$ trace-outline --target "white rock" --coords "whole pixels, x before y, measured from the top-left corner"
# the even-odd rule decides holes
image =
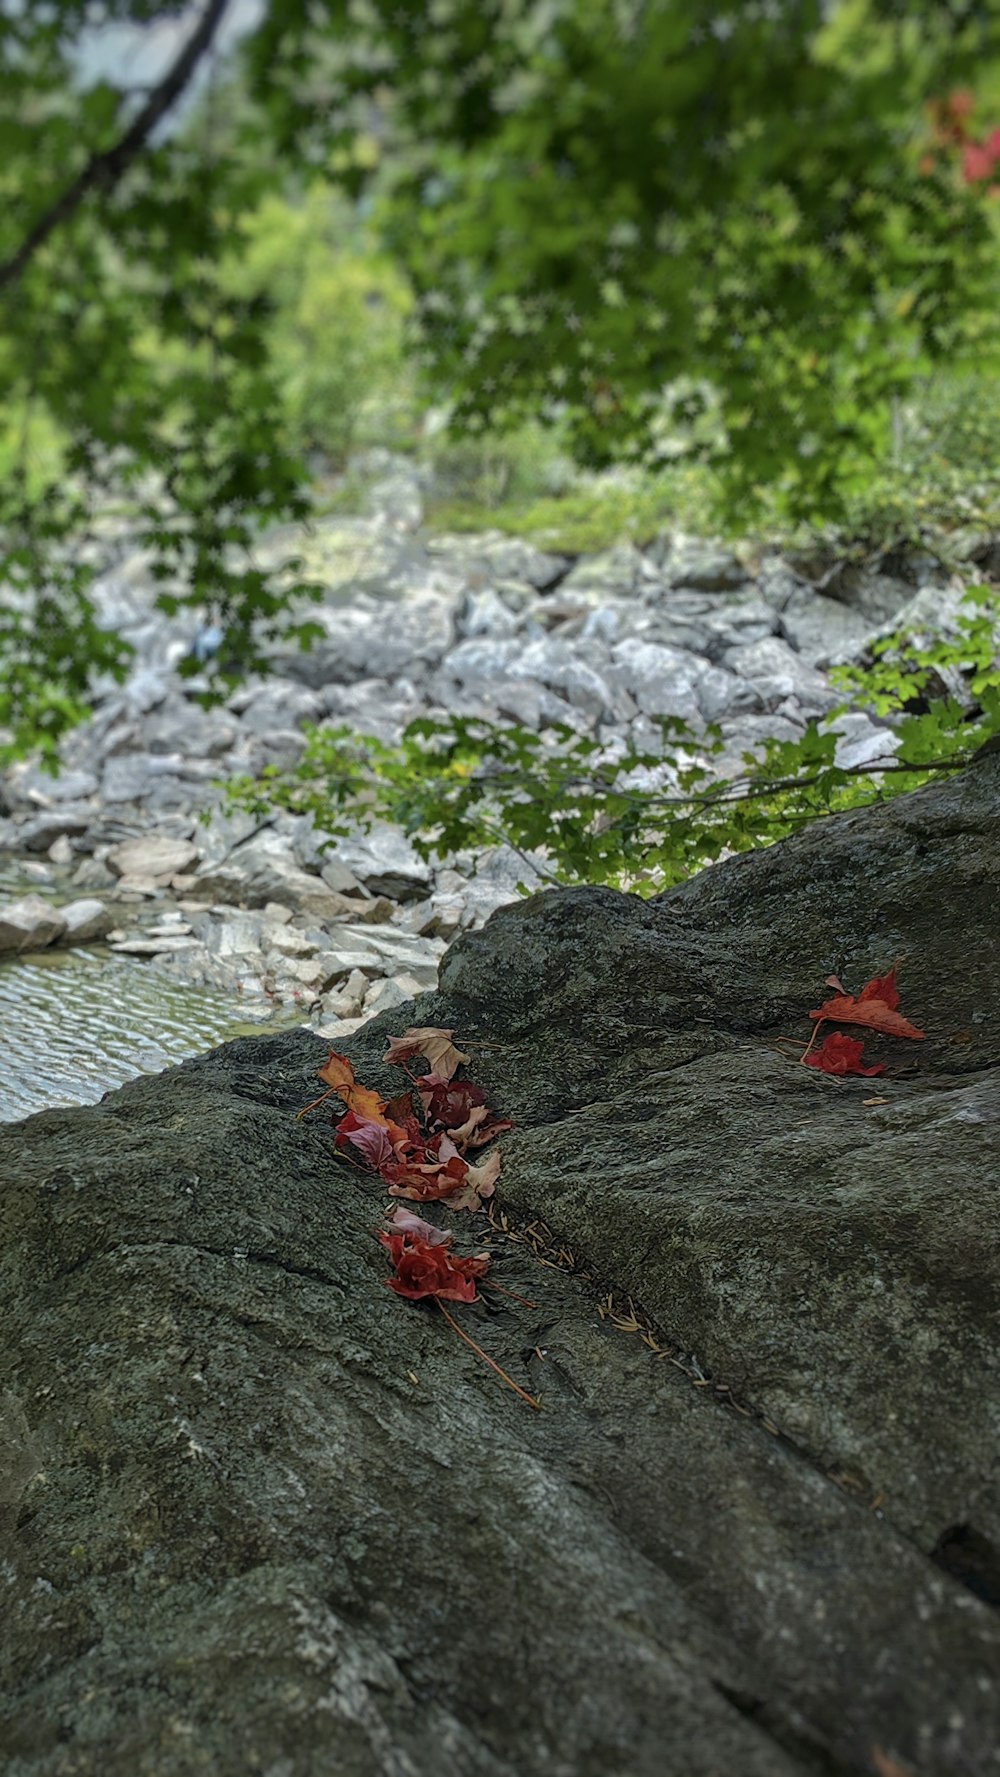
[[[56,866],[65,867],[72,863],[74,855],[73,847],[65,833],[59,835],[48,849],[48,857]]]
[[[29,895],[10,901],[0,908],[0,952],[15,952],[45,947],[61,938],[66,928],[66,922],[62,913],[38,896]]]
[[[781,612],[782,631],[789,642],[805,661],[812,665],[819,661],[850,654],[860,647],[870,633],[871,625],[862,614],[832,598],[826,597],[807,588],[797,587],[789,596]]]
[[[696,657],[677,649],[629,638],[613,647],[612,657],[620,669],[621,676],[642,712],[651,715],[675,715],[688,722],[699,723],[701,713],[696,688],[704,666]]]
[[[381,894],[398,901],[421,898],[427,892],[431,879],[431,871],[402,832],[386,823],[376,822],[368,833],[358,832],[338,840],[335,854],[331,854],[337,863],[349,869],[372,894]]]
[[[726,651],[723,664],[739,677],[749,681],[758,692],[763,706],[773,710],[784,698],[793,697],[809,713],[828,711],[842,701],[842,694],[835,693],[823,678],[777,636]]]
[[[343,1040],[367,1021],[363,1015],[325,1022],[316,1027],[316,1034],[321,1037],[333,1040]]]
[[[374,982],[366,994],[364,1002],[364,1010],[366,1015],[384,1011],[409,1003],[414,996],[401,987],[396,979],[382,979]]]
[[[163,954],[177,953],[201,948],[199,941],[194,937],[171,934],[148,938],[132,938],[112,943],[111,948],[117,953],[139,956],[153,956]]]
[[[107,856],[108,865],[120,878],[161,878],[165,881],[174,875],[186,872],[198,859],[197,848],[188,841],[152,835],[128,840],[111,848]]]
[[[263,935],[263,940],[269,950],[273,951],[284,957],[302,957],[314,954],[317,947],[306,935],[289,925],[279,925],[266,930]]]
[[[83,898],[64,905],[61,910],[65,923],[65,929],[61,941],[68,944],[85,943],[99,940],[108,934],[114,924],[114,915],[99,899]]]
[[[355,968],[339,988],[324,995],[323,1004],[324,1015],[329,1015],[336,1018],[351,1018],[361,1010],[370,980],[362,970]]]

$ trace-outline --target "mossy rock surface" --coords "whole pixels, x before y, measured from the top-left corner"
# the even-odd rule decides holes
[[[502,911],[444,957],[440,991],[372,1022],[345,1046],[361,1078],[390,1094],[401,1077],[381,1062],[386,1035],[412,1022],[455,1024],[496,1107],[514,1118],[497,1201],[512,1227],[549,1227],[548,1252],[461,1217],[461,1250],[492,1245],[495,1278],[536,1306],[498,1295],[455,1316],[543,1407],[534,1413],[459,1340],[433,1305],[407,1305],[384,1287],[379,1182],[333,1158],[326,1112],[298,1122],[327,1047],[305,1032],[245,1039],[81,1109],[49,1111],[0,1131],[0,1287],[6,1318],[0,1365],[0,1748],[9,1777],[312,1777],[854,1777],[890,1757],[917,1777],[1000,1773],[1000,1389],[997,1334],[1000,1143],[1000,759],[879,810],[833,819],[768,852],[729,862],[651,904],[595,889],[551,893]],[[873,1080],[827,1079],[780,1053],[779,1037],[806,1037],[831,972],[857,987],[899,958],[903,1008],[926,1040],[867,1039],[865,1057],[889,1068]],[[598,1312],[610,1290],[620,1319],[626,1331]]]

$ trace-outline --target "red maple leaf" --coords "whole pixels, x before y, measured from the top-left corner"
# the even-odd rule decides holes
[[[827,1020],[863,1026],[889,1035],[922,1040],[926,1033],[915,1026],[898,1012],[899,996],[895,983],[896,971],[895,967],[882,977],[877,977],[868,982],[857,996],[844,992],[837,993],[816,1010],[811,1011],[809,1016],[815,1020]]]
[[[417,1201],[437,1201],[451,1196],[465,1184],[469,1168],[461,1156],[455,1155],[444,1159],[428,1155],[427,1159],[411,1158],[398,1158],[384,1162],[379,1171],[389,1186],[390,1195]]]
[[[385,1162],[394,1158],[394,1148],[386,1125],[371,1118],[359,1115],[351,1109],[336,1125],[335,1140],[338,1146],[351,1145],[357,1149],[376,1170]]]
[[[885,1072],[885,1064],[878,1064],[868,1067],[860,1065],[864,1046],[861,1040],[836,1032],[828,1035],[821,1046],[803,1057],[805,1064],[830,1074],[845,1075],[876,1076]]]
[[[485,1106],[486,1094],[483,1088],[468,1081],[458,1081],[435,1072],[431,1072],[419,1078],[417,1090],[430,1125],[437,1124],[447,1128],[456,1127],[465,1122],[473,1108]]]
[[[477,1299],[476,1279],[486,1274],[491,1258],[485,1253],[465,1258],[456,1257],[446,1241],[430,1242],[411,1232],[392,1233],[380,1230],[377,1238],[389,1252],[396,1274],[384,1281],[398,1294],[412,1300],[433,1296],[449,1300],[471,1302]]]

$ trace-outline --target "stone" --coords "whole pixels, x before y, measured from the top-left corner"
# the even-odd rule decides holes
[[[659,558],[662,573],[671,585],[708,591],[727,591],[744,585],[750,576],[738,556],[726,547],[707,540],[678,536],[673,539],[666,539],[653,556]]]
[[[704,668],[696,658],[678,649],[629,637],[612,648],[612,658],[619,670],[621,678],[642,713],[650,715],[674,715],[688,722],[699,723],[701,712],[697,691],[698,681]]]
[[[282,959],[281,974],[283,979],[290,979],[299,985],[308,989],[318,991],[325,986],[329,978],[329,972],[322,958],[317,957]]]
[[[317,946],[304,934],[288,924],[274,926],[264,934],[264,940],[268,949],[283,957],[300,957],[312,954]]]
[[[147,715],[142,724],[143,741],[150,755],[179,755],[186,758],[217,758],[229,751],[239,733],[236,721],[219,708],[203,709],[198,703],[176,691],[171,691],[154,712]]]
[[[867,617],[834,599],[798,586],[787,598],[780,615],[781,633],[791,646],[810,664],[848,656],[860,647],[872,629]]]
[[[104,859],[92,856],[83,858],[77,866],[71,879],[72,884],[75,888],[86,889],[102,889],[110,886],[117,880]]]
[[[293,859],[289,842],[279,834],[267,831],[232,849],[228,857],[202,870],[196,879],[196,891],[199,895],[256,908],[275,902],[294,913],[306,915],[325,922],[333,921],[352,908],[350,901],[329,887],[322,878],[299,868]]]
[[[188,841],[152,835],[148,835],[126,841],[111,848],[107,855],[107,864],[121,878],[137,877],[169,880],[172,876],[185,872],[198,861],[198,849]]]
[[[142,938],[135,937],[111,942],[111,949],[117,953],[139,957],[151,957],[201,949],[199,941],[193,937],[170,933],[157,936]]]
[[[570,562],[566,557],[549,553],[523,540],[498,531],[472,534],[441,534],[428,540],[427,551],[429,556],[461,574],[467,586],[499,585],[503,582],[522,583],[537,590],[544,590],[558,583],[570,568]]]
[[[12,809],[45,809],[61,803],[83,803],[98,791],[98,780],[94,773],[81,769],[61,769],[54,775],[38,765],[15,765],[7,775],[7,794]]]
[[[545,685],[563,694],[568,702],[594,719],[627,719],[635,712],[630,700],[616,687],[584,657],[579,649],[557,639],[547,638],[522,646],[517,661],[519,672],[529,678],[537,678]]]
[[[643,583],[651,577],[641,552],[631,544],[622,544],[613,548],[579,560],[560,583],[560,594],[564,596],[594,591],[601,595],[634,595]]]
[[[838,736],[835,754],[835,763],[845,769],[855,769],[862,766],[876,767],[891,762],[901,743],[898,735],[885,726],[878,726],[863,712],[846,712],[830,723],[820,724],[824,730],[831,728]]]
[[[413,994],[412,990],[408,991],[394,979],[384,978],[373,982],[366,993],[364,1001],[364,1013],[368,1016],[387,1011],[412,1002]]]
[[[265,738],[276,729],[301,726],[306,723],[318,723],[324,714],[323,700],[319,694],[292,680],[274,676],[255,686],[242,689],[229,700],[229,708],[239,714],[241,731]]]
[[[149,755],[136,752],[129,752],[114,755],[108,758],[103,770],[100,793],[103,804],[144,800],[153,788],[154,779],[150,768]]]
[[[324,1018],[316,1027],[316,1035],[339,1044],[366,1022],[365,1014],[343,1018]]]
[[[59,940],[67,944],[74,944],[98,941],[108,935],[114,922],[114,914],[97,898],[82,898],[65,904],[60,910],[66,926]]]
[[[347,608],[310,607],[310,620],[326,627],[329,639],[314,643],[309,651],[279,657],[280,671],[314,689],[332,683],[347,683],[371,677],[390,679],[405,671],[412,672],[418,663],[438,663],[454,640],[454,615],[451,601],[430,589],[387,607],[383,602],[370,601],[367,609],[361,599]]]
[[[430,868],[403,833],[384,822],[375,822],[367,833],[361,830],[337,840],[335,852],[328,854],[330,861],[348,870],[372,895],[383,895],[394,901],[417,899],[425,894],[431,880]]]
[[[47,855],[52,863],[62,868],[66,868],[72,864],[74,855],[73,847],[65,833],[59,835],[49,848]]]
[[[464,637],[501,637],[511,635],[518,626],[518,618],[491,587],[467,594],[458,622],[458,631]]]
[[[552,890],[504,910],[449,950],[440,991],[366,1018],[248,1038],[111,1093],[100,1106],[59,1108],[0,1130],[0,1432],[5,1635],[0,1646],[3,1740],[13,1775],[342,1771],[356,1777],[611,1777],[817,1777],[895,1765],[925,1777],[990,1772],[1000,1738],[999,1504],[994,1480],[1000,1361],[995,1334],[998,1209],[1000,756],[882,807],[824,820],[774,848],[725,861],[652,902],[599,889]],[[498,1206],[520,1240],[489,1230],[493,1267],[510,1295],[454,1317],[543,1409],[533,1412],[432,1313],[398,1300],[373,1233],[388,1198],[331,1152],[329,1108],[300,1120],[332,1041],[373,1089],[389,1097],[406,1077],[381,1059],[401,1020],[459,1029],[492,1104],[517,1125],[505,1134]],[[858,986],[904,950],[903,1008],[928,1030],[924,1043],[868,1039],[890,1070],[877,1081],[829,1079],[775,1052],[779,1036],[802,1030],[831,970]],[[433,1514],[414,1532],[414,1500],[433,1500]],[[454,1219],[462,1251],[483,1238]]]
[[[299,763],[307,745],[305,736],[296,729],[276,728],[264,736],[254,737],[247,743],[242,744],[234,755],[234,760],[247,775],[258,779],[268,768],[288,772]]]
[[[354,968],[339,987],[323,996],[323,1017],[344,1018],[352,1018],[361,1010],[369,984],[369,978],[360,968]]]
[[[698,678],[696,689],[700,710],[706,721],[712,723],[747,712],[759,711],[763,706],[763,699],[758,689],[749,679],[719,667],[709,666],[704,669]]]
[[[774,709],[785,699],[793,697],[806,713],[825,713],[843,701],[843,694],[835,692],[819,673],[793,652],[786,642],[775,636],[751,644],[728,649],[723,658],[723,665],[740,678],[751,683],[758,695],[760,708]]]
[[[15,829],[17,849],[29,852],[46,852],[59,838],[69,835],[78,836],[86,833],[93,819],[93,810],[84,805],[66,803],[19,821]]]
[[[221,918],[217,916],[197,923],[196,931],[212,955],[221,959],[238,958],[259,958],[270,935],[281,929],[259,913],[247,911],[231,911],[227,908]],[[220,910],[215,909],[213,914],[218,915]]]
[[[21,951],[44,948],[61,938],[66,928],[66,922],[62,912],[37,895],[30,894],[0,904],[0,953]]]

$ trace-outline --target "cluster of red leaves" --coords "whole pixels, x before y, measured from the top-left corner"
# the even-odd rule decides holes
[[[451,1209],[480,1209],[483,1200],[493,1194],[500,1169],[500,1155],[496,1151],[478,1166],[465,1156],[513,1125],[490,1115],[482,1088],[452,1077],[458,1066],[468,1060],[452,1043],[453,1032],[433,1029],[412,1029],[391,1040],[384,1060],[401,1063],[418,1054],[431,1061],[432,1071],[414,1081],[423,1113],[423,1123],[416,1116],[412,1095],[404,1094],[390,1102],[356,1081],[351,1063],[334,1051],[318,1075],[348,1108],[334,1128],[337,1147],[352,1147],[385,1180],[391,1196],[423,1202],[442,1201]]]
[[[498,1151],[477,1167],[464,1157],[514,1125],[491,1115],[482,1088],[452,1076],[469,1058],[453,1044],[453,1030],[415,1027],[390,1040],[384,1060],[401,1065],[417,1055],[431,1063],[429,1073],[411,1077],[423,1120],[417,1115],[412,1092],[388,1101],[358,1082],[348,1059],[332,1051],[319,1076],[330,1089],[307,1110],[336,1094],[347,1108],[335,1126],[335,1144],[358,1152],[388,1185],[391,1196],[422,1201],[440,1201],[450,1209],[481,1209],[483,1200],[493,1194],[501,1163]],[[384,1281],[396,1294],[410,1301],[433,1300],[454,1330],[521,1398],[537,1410],[540,1405],[455,1321],[444,1303],[476,1301],[478,1280],[484,1278],[492,1260],[487,1252],[461,1257],[453,1251],[454,1236],[399,1205],[392,1214],[390,1228],[377,1231],[377,1238],[392,1259],[393,1275]]]
[[[1000,128],[995,128],[979,140],[971,134],[970,121],[975,108],[974,95],[967,90],[959,89],[942,99],[933,100],[928,107],[935,149],[925,154],[919,166],[924,174],[932,172],[937,164],[938,152],[960,151],[963,180],[969,185],[991,179],[1000,162]],[[989,188],[989,196],[1000,196],[1000,184]]]
[[[491,1263],[487,1252],[463,1258],[452,1253],[453,1234],[437,1228],[400,1206],[392,1217],[392,1231],[380,1230],[377,1238],[388,1251],[396,1274],[387,1280],[388,1287],[407,1299],[416,1300],[432,1296],[456,1301],[471,1302],[477,1299],[476,1279],[484,1277]]]
[[[822,1022],[829,1020],[870,1029],[891,1036],[922,1040],[926,1035],[899,1012],[900,997],[896,984],[896,967],[885,975],[871,979],[857,995],[850,994],[837,977],[828,977],[826,984],[836,989],[836,993],[808,1015],[815,1021],[814,1040]],[[830,1074],[872,1076],[885,1072],[884,1063],[868,1067],[862,1065],[863,1041],[838,1033],[831,1033],[818,1048],[814,1049],[811,1041],[802,1058],[805,1064]]]

